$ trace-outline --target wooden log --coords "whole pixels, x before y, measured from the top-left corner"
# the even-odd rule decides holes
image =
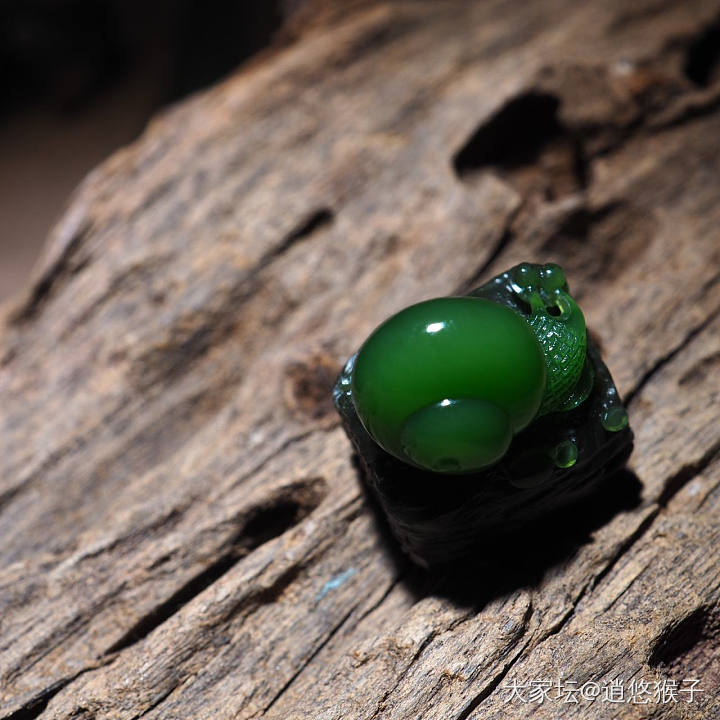
[[[86,179],[53,232],[28,293],[3,307],[0,342],[0,717],[10,719],[399,718],[714,718],[720,704],[719,399],[720,320],[720,2],[519,1],[352,3],[345,14],[331,10],[290,44],[156,118],[139,141],[110,158]],[[341,363],[383,317],[414,301],[467,289],[520,260],[562,263],[628,405],[637,443],[623,493],[583,506],[502,574],[469,576],[462,585],[415,569],[397,552],[369,505],[329,394]],[[693,678],[701,692],[678,694],[676,700],[611,703],[586,688],[670,681],[685,692]],[[577,704],[566,702],[573,682],[587,689]],[[555,685],[552,699],[539,693],[546,679]]]

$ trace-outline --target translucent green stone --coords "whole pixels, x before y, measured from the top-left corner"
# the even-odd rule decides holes
[[[372,333],[359,351],[353,371],[351,393],[357,414],[369,434],[387,451],[400,459],[423,468],[443,472],[472,472],[495,462],[505,453],[513,435],[528,425],[537,413],[545,391],[546,363],[541,346],[529,324],[517,313],[505,306],[475,297],[449,297],[426,301],[404,309],[386,321]]]
[[[572,466],[576,463],[578,456],[578,449],[576,444],[571,440],[567,440],[560,443],[554,448],[553,455],[553,459],[557,467],[562,468],[567,468]]]
[[[512,275],[516,291],[528,306],[528,321],[542,347],[547,366],[547,378],[545,395],[539,411],[539,415],[571,409],[586,399],[592,387],[592,367],[586,362],[587,349],[585,316],[569,293],[564,272],[560,266],[552,263],[541,266],[524,262],[513,269]]]
[[[405,455],[418,465],[440,472],[460,472],[469,468],[483,467],[492,464],[504,455],[512,439],[512,427],[505,411],[493,403],[479,398],[462,398],[457,400],[446,399],[432,405],[428,405],[413,413],[404,425],[401,435],[401,443]]]
[[[400,543],[416,562],[425,566],[462,568],[466,557],[474,564],[489,546],[500,548],[527,524],[594,491],[619,488],[623,481],[604,484],[625,462],[633,447],[633,434],[612,377],[586,327],[584,315],[571,295],[564,271],[557,265],[525,262],[500,273],[465,296],[428,301],[403,310],[378,327],[359,350],[347,360],[333,388],[333,400],[363,468],[362,476]]]
[[[604,428],[611,432],[617,432],[625,428],[628,424],[628,416],[626,410],[620,405],[608,408],[602,417],[601,421]]]

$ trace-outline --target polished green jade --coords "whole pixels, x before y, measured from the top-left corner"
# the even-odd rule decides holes
[[[633,433],[621,398],[559,264],[520,263],[500,272],[460,297],[435,298],[406,308],[382,323],[346,361],[333,386],[333,402],[354,449],[361,478],[387,520],[390,530],[413,560],[426,567],[458,570],[492,561],[506,547],[512,548],[529,523],[536,532],[542,518],[593,494],[628,493],[627,476],[616,474],[633,450]]]
[[[524,263],[514,269],[513,277],[515,292],[528,306],[529,314],[527,320],[542,347],[547,363],[547,384],[544,397],[538,414],[543,415],[550,412],[565,411],[575,408],[587,398],[593,383],[592,367],[587,354],[587,339],[584,315],[569,293],[564,273],[561,267],[553,263],[540,266]]]
[[[477,296],[439,298],[422,302],[400,311],[374,331],[358,352],[352,371],[351,392],[354,409],[368,433],[385,450],[401,460],[421,468],[442,473],[472,473],[493,464],[505,455],[514,436],[539,416],[572,410],[588,397],[594,382],[593,367],[587,353],[587,337],[584,315],[570,295],[563,270],[556,264],[536,265],[524,262],[496,280],[509,283],[516,300],[512,307]],[[578,450],[571,441],[547,452],[559,468],[574,464]],[[622,427],[622,418],[611,415],[611,407],[604,427]]]
[[[472,297],[447,297],[422,302],[403,310],[386,321],[370,336],[359,351],[352,374],[352,397],[357,413],[369,434],[389,453],[411,464],[438,472],[471,472],[495,462],[505,454],[514,434],[522,429],[536,416],[544,396],[546,384],[546,364],[542,347],[528,322],[511,309],[484,299]]]

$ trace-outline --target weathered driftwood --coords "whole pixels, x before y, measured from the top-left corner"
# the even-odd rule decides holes
[[[0,342],[0,718],[95,718],[413,718],[715,718],[718,713],[720,668],[720,460],[720,84],[717,71],[720,2],[601,1],[353,3],[353,13],[334,13],[295,42],[155,120],[141,139],[90,175],[53,233],[31,289],[5,310]],[[562,263],[629,406],[637,443],[622,497],[604,497],[548,527],[543,549],[518,547],[517,562],[497,574],[469,574],[461,583],[416,572],[396,553],[370,508],[328,392],[340,364],[382,318],[412,301],[465,289],[522,259]],[[508,702],[509,686],[540,680],[608,683],[697,678],[703,693],[676,703]]]

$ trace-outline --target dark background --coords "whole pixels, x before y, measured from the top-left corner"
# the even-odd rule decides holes
[[[137,137],[154,111],[220,79],[277,38],[285,16],[301,1],[275,0],[41,0],[0,0],[0,279],[0,301],[24,286],[31,268],[50,229],[81,179],[114,150]]]

